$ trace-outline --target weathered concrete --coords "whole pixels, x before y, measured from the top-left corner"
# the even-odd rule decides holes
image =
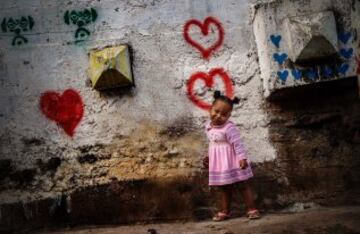
[[[357,62],[355,56],[358,46],[358,39],[355,32],[359,31],[359,25],[356,16],[359,2],[351,1],[331,1],[327,0],[319,1],[314,0],[284,1],[277,0],[273,1],[265,1],[254,6],[254,21],[253,25],[255,38],[259,57],[259,63],[264,90],[264,96],[268,98],[275,93],[289,87],[295,87],[303,85],[311,85],[318,82],[324,82],[356,76]]]
[[[233,118],[240,128],[253,162],[275,159],[275,151],[268,138],[267,118],[261,107],[263,102],[259,87],[257,58],[251,32],[251,26],[243,19],[248,19],[250,2],[227,1],[220,4],[216,1],[137,1],[133,2],[111,1],[68,1],[64,2],[32,1],[28,3],[14,0],[3,3],[0,12],[7,19],[30,15],[35,22],[32,29],[19,33],[27,38],[28,42],[19,46],[10,44],[15,34],[8,31],[0,34],[1,95],[0,128],[0,156],[8,173],[2,176],[0,198],[3,203],[7,203],[57,197],[83,187],[109,183],[113,177],[119,180],[184,175],[198,173],[206,147],[202,126],[207,117],[207,112],[192,104],[186,95],[186,84],[191,74],[200,71],[208,72],[211,68],[222,67],[228,72],[234,83],[235,92],[244,102],[234,110]],[[92,89],[87,74],[89,63],[88,53],[93,49],[119,44],[129,44],[133,50],[133,71],[136,87],[131,89],[100,92]],[[45,116],[39,107],[41,94],[50,90],[60,93],[69,88],[76,90],[84,103],[83,116],[72,137],[68,136],[61,126]],[[225,40],[223,45],[214,53],[209,61],[202,58],[199,52],[184,40],[182,33],[185,22],[194,18],[202,21],[208,16],[214,16],[223,24]],[[79,28],[71,19],[68,23],[64,18],[67,11],[82,11],[93,9],[98,14],[82,26],[91,33],[79,44],[75,34]],[[59,163],[47,170],[51,158],[61,159]],[[200,97],[208,100],[213,92],[204,90]],[[222,88],[221,84],[216,77],[216,88]],[[194,89],[202,88],[200,81]],[[195,30],[194,37],[202,36]]]
[[[309,15],[295,16],[286,18],[284,25],[286,27],[283,31],[286,33],[287,49],[290,59],[295,62],[303,60],[311,60],[333,55],[337,53],[338,47],[338,36],[334,14],[332,11],[323,11],[325,12],[320,12]]]
[[[207,188],[207,178],[202,166],[202,158],[206,153],[206,141],[202,127],[208,113],[191,102],[187,96],[188,79],[196,72],[208,72],[214,68],[221,68],[229,74],[236,95],[242,100],[235,108],[231,119],[239,126],[256,174],[253,182],[259,207],[266,210],[283,208],[298,202],[314,202],[320,204],[359,204],[359,156],[360,150],[359,103],[356,81],[353,77],[325,82],[309,82],[308,86],[295,88],[289,87],[273,94],[269,100],[264,100],[260,74],[261,54],[257,55],[250,10],[251,1],[174,1],[170,0],[158,1],[71,1],[59,2],[39,1],[8,1],[1,4],[1,19],[32,17],[35,23],[31,30],[21,33],[29,42],[20,46],[11,44],[15,34],[8,32],[0,32],[0,193],[1,227],[7,230],[14,230],[63,224],[122,223],[150,220],[197,219],[209,218],[216,206],[215,199]],[[133,70],[136,88],[99,92],[92,89],[87,76],[89,50],[120,44],[129,44],[133,50]],[[83,100],[83,115],[71,138],[63,127],[73,128],[56,120],[58,116],[45,115],[41,108],[41,97],[44,92],[54,90],[60,94],[69,87],[76,91]],[[223,24],[225,42],[205,60],[199,51],[184,40],[183,28],[188,19],[202,20],[211,15]],[[337,25],[348,25],[350,17],[355,29],[360,25],[357,15],[359,4],[351,5],[349,1],[304,1],[290,1],[273,1],[288,4],[289,13],[323,11],[324,7],[335,4],[340,13],[334,15]],[[84,11],[92,8],[98,13],[81,26],[63,20],[67,11]],[[202,82],[197,82],[193,90],[199,98],[209,102],[214,88],[224,89],[220,77],[216,77],[212,88],[207,89]],[[207,46],[214,38],[214,34],[207,38],[196,28],[189,33]],[[87,37],[74,38],[83,26],[91,33]],[[355,70],[355,47],[349,62]],[[358,39],[352,35],[348,45],[357,45]],[[238,207],[243,209],[241,201],[235,202]]]
[[[274,213],[266,214],[262,219],[254,221],[249,221],[245,218],[235,218],[221,223],[217,223],[209,221],[203,222],[186,222],[166,224],[149,224],[129,226],[101,227],[89,227],[74,229],[69,228],[61,230],[54,230],[41,232],[41,233],[70,234],[99,233],[113,234],[130,233],[136,234],[151,233],[177,233],[200,234],[204,233],[219,234],[230,233],[255,234],[312,234],[316,233],[327,234],[355,234],[360,233],[358,222],[360,218],[360,211],[359,207],[336,207],[334,208],[311,208],[295,213]]]

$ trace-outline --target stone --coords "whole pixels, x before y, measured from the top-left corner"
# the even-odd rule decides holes
[[[1,180],[7,177],[7,176],[11,171],[12,170],[11,161],[10,159],[4,159],[0,160],[0,180]]]
[[[166,152],[166,156],[173,157],[171,156],[175,156],[179,154],[179,150],[177,148],[173,148],[171,149]]]
[[[133,86],[134,82],[131,69],[130,54],[129,49],[127,45],[120,45],[122,46],[111,47],[100,50],[94,50],[90,52],[90,61],[89,74],[90,78],[93,88],[100,90],[121,87],[129,86]]]
[[[38,165],[40,169],[43,173],[47,171],[56,171],[57,169],[61,164],[61,159],[58,157],[52,157],[45,163],[40,159],[37,160],[37,165]]]
[[[327,81],[335,82],[341,79],[350,79],[356,75],[357,64],[355,58],[355,48],[351,45],[356,38],[354,33],[352,24],[345,20],[351,14],[351,10],[345,11],[342,9],[351,9],[349,1],[334,2],[330,1],[314,1],[272,1],[256,4],[254,7],[254,19],[253,28],[259,61],[260,75],[263,81],[264,97],[269,100],[280,99],[288,99],[288,95],[302,88],[309,89],[320,86],[326,86]]]
[[[284,20],[284,33],[287,43],[287,52],[290,59],[295,63],[299,61],[315,59],[331,56],[337,53],[337,44],[338,44],[335,18],[332,11],[325,11],[307,15],[289,17]]]
[[[89,153],[87,154],[85,154],[77,158],[78,162],[82,164],[85,163],[90,163],[90,164],[94,163],[98,160],[96,156],[96,155]]]
[[[18,183],[19,184],[23,185],[28,184],[33,181],[34,178],[36,174],[36,169],[32,168],[28,168],[30,169],[17,170],[10,174],[10,179]]]
[[[297,202],[295,203],[291,206],[285,209],[284,211],[291,212],[300,212],[305,210],[306,209],[318,208],[320,206],[313,202],[304,203],[298,202]]]

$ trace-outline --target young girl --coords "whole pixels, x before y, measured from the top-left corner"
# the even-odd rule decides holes
[[[210,110],[210,120],[206,125],[206,131],[209,142],[208,159],[209,157],[209,185],[218,187],[221,194],[221,211],[216,214],[213,219],[215,221],[221,221],[229,218],[229,213],[230,205],[233,189],[233,185],[241,184],[241,190],[243,199],[248,211],[247,215],[249,219],[255,219],[260,217],[259,211],[255,207],[254,201],[250,185],[247,180],[254,176],[247,160],[246,153],[241,141],[239,132],[235,124],[228,120],[230,116],[234,105],[239,103],[239,99],[235,98],[232,100],[222,94],[218,91],[215,91],[214,96],[214,101]]]

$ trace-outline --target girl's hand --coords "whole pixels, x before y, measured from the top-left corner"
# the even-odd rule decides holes
[[[240,169],[246,169],[248,166],[247,160],[245,159],[241,160],[239,162]]]

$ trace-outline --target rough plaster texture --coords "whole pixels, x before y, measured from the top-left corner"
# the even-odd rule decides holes
[[[327,11],[323,12],[319,12],[312,15],[305,15],[289,17],[285,19],[284,25],[286,25],[285,33],[286,33],[287,50],[289,54],[289,58],[293,61],[320,58],[326,56],[331,56],[337,52],[338,44],[338,36],[336,28],[336,23],[334,15],[332,11]],[[316,39],[321,36],[322,41],[314,42],[310,42]]]
[[[11,46],[13,33],[0,33],[0,91],[1,95],[0,128],[0,156],[7,170],[20,172],[10,179],[5,175],[0,195],[2,203],[29,200],[65,193],[79,187],[110,182],[110,178],[125,179],[192,174],[199,170],[201,158],[206,150],[205,138],[202,132],[202,125],[207,117],[207,113],[193,105],[186,96],[186,82],[193,73],[199,71],[207,72],[214,67],[223,67],[234,81],[235,93],[243,101],[233,112],[233,120],[238,124],[252,161],[257,162],[274,159],[276,154],[268,139],[268,123],[266,115],[261,107],[263,102],[256,51],[249,18],[250,1],[139,1],[92,1],[7,1],[2,3],[0,13],[2,17],[18,17],[31,15],[35,23],[32,31],[22,33],[28,40],[27,44],[20,46]],[[92,89],[88,80],[89,53],[91,49],[120,44],[129,44],[133,51],[133,71],[136,87],[128,91],[99,92]],[[69,88],[77,90],[82,97],[84,104],[84,116],[71,139],[55,122],[46,118],[39,109],[40,94],[51,89],[60,93]],[[182,34],[183,27],[186,21],[193,18],[201,20],[213,15],[222,23],[225,31],[224,44],[213,55],[209,61],[202,59],[198,51],[186,43]],[[77,26],[64,24],[63,15],[68,10],[80,10],[94,8],[98,15],[96,21],[86,25],[91,35],[82,43],[76,45],[74,36]],[[210,99],[211,92],[202,92],[202,97]],[[50,160],[55,163],[53,171],[49,170]]]
[[[334,1],[326,0],[322,1],[310,0],[301,0],[297,1],[270,1],[257,4],[254,9],[254,33],[258,51],[261,74],[263,80],[264,94],[267,98],[277,91],[286,88],[326,81],[356,76],[356,72],[357,64],[354,55],[357,45],[357,37],[355,32],[358,28],[356,20],[352,20],[353,7],[359,2],[349,1]],[[338,40],[343,33],[350,33],[351,37],[345,42]],[[281,36],[281,40],[276,47],[272,42],[271,36]],[[275,60],[274,56],[282,55],[286,54],[287,58],[280,62]],[[297,77],[292,73],[295,69],[303,71],[301,77]],[[307,71],[316,71],[317,77],[311,77]],[[331,69],[331,75],[325,74],[325,67]],[[343,72],[339,72],[344,63],[348,68]],[[307,60],[307,63],[298,63],[298,60]],[[286,75],[281,79],[280,73],[284,74],[286,71]],[[319,61],[323,57],[328,57],[327,60]],[[346,53],[341,53],[342,49]]]
[[[239,126],[256,174],[254,181],[257,203],[264,209],[283,208],[295,202],[315,202],[323,205],[359,202],[360,163],[359,159],[360,143],[359,102],[355,78],[348,78],[285,89],[281,99],[264,101],[260,69],[272,69],[269,63],[264,65],[264,51],[255,46],[254,30],[256,38],[268,38],[268,32],[253,25],[254,15],[261,14],[260,6],[274,10],[279,6],[278,17],[284,19],[289,15],[309,15],[327,8],[336,9],[335,19],[338,25],[351,29],[352,38],[341,46],[355,50],[349,62],[353,63],[357,50],[356,32],[359,28],[359,2],[341,1],[267,1],[250,9],[251,1],[102,1],[68,1],[64,2],[46,1],[8,1],[1,4],[1,18],[31,16],[36,24],[30,31],[21,33],[29,40],[26,45],[12,46],[13,33],[0,33],[0,93],[1,97],[0,126],[0,231],[39,227],[45,224],[118,223],[186,218],[207,219],[216,209],[213,195],[206,184],[206,169],[202,168],[201,160],[207,148],[202,126],[208,114],[194,105],[186,95],[186,82],[192,74],[200,71],[207,72],[214,68],[223,68],[233,80],[235,93],[242,101],[233,111],[233,119]],[[89,64],[88,54],[91,49],[119,44],[129,44],[133,51],[133,69],[136,85],[134,89],[99,92],[92,89],[87,74]],[[40,94],[49,90],[61,92],[69,88],[77,89],[84,102],[84,116],[71,139],[55,122],[43,116],[39,106]],[[186,43],[183,37],[183,26],[190,19],[204,20],[208,16],[216,17],[222,24],[225,32],[223,45],[205,61],[195,48]],[[74,36],[78,26],[65,24],[63,17],[67,10],[81,10],[96,9],[98,19],[85,25],[91,35],[83,42],[76,45]],[[211,101],[211,94],[198,82],[194,90],[204,100]],[[214,89],[224,87],[216,76]],[[235,212],[239,212],[242,203],[234,202]],[[189,32],[196,38],[200,29]],[[206,38],[200,38],[204,44],[211,44]],[[268,20],[268,24],[275,28],[274,21]]]

